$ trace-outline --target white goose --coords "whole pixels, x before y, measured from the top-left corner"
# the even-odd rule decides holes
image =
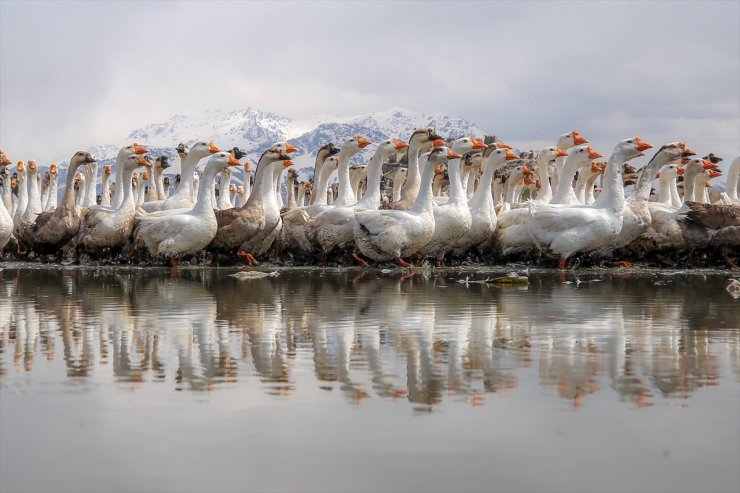
[[[353,231],[356,245],[363,254],[379,262],[392,260],[402,266],[411,266],[401,258],[417,253],[432,237],[435,229],[431,183],[435,167],[447,160],[462,157],[446,147],[435,147],[431,152],[422,173],[419,192],[413,205],[408,211],[394,210],[356,211]]]
[[[169,158],[165,155],[161,155],[156,158],[153,166],[154,182],[157,196],[157,200],[166,200],[168,196],[165,190],[164,183],[164,170],[170,167]]]
[[[184,255],[197,253],[208,245],[213,239],[217,231],[217,223],[214,211],[215,205],[212,201],[211,190],[214,185],[216,174],[228,166],[238,166],[242,164],[229,153],[220,151],[213,154],[206,164],[195,205],[190,211],[180,214],[162,217],[138,217],[137,224],[134,231],[134,243],[141,248],[145,248],[152,257],[171,259]],[[196,150],[192,149],[191,154]]]
[[[18,161],[16,169],[17,196],[12,208],[11,212],[16,228],[22,224],[22,218],[25,212],[28,202],[27,174],[25,164],[23,161]]]
[[[527,202],[530,216],[527,222],[532,236],[538,243],[540,247],[548,249],[560,258],[560,268],[564,269],[569,258],[575,253],[591,251],[607,245],[617,238],[621,229],[625,201],[622,176],[623,163],[641,155],[643,151],[653,146],[635,137],[618,142],[609,160],[604,174],[605,188],[593,206],[579,205],[564,207],[553,206],[536,201]]]
[[[79,252],[83,251],[93,255],[101,253],[105,249],[117,249],[123,246],[129,239],[133,231],[136,205],[132,187],[124,187],[122,204],[117,210],[113,211],[102,209],[91,209],[82,219],[80,228],[76,238],[76,251],[79,257]],[[130,154],[123,163],[123,183],[130,183],[136,168],[149,164],[142,155]]]
[[[43,211],[39,187],[39,177],[37,164],[35,160],[29,160],[27,174],[28,200],[27,206],[21,220],[25,223],[32,223]]]
[[[519,157],[508,148],[496,148],[496,146],[491,146],[483,152],[482,168],[483,172],[480,183],[468,205],[470,209],[472,221],[470,230],[456,242],[454,254],[458,256],[465,255],[469,249],[480,245],[489,239],[496,229],[497,220],[491,188],[494,172],[507,161],[513,160]]]
[[[404,210],[408,209],[414,202],[419,192],[421,180],[420,175],[419,154],[433,144],[431,143],[441,137],[429,128],[425,128],[414,131],[408,141],[407,158],[408,163],[407,170],[407,176],[402,185],[401,196],[400,200],[391,204],[392,209]]]
[[[11,238],[14,228],[14,224],[9,209],[5,206],[4,202],[0,202],[0,250],[2,250]],[[11,188],[10,181],[7,176],[6,168],[11,162],[4,153],[0,153],[0,165],[2,168],[3,189],[4,195]]]
[[[450,194],[446,203],[433,209],[435,228],[433,236],[420,250],[421,255],[435,257],[437,266],[441,266],[445,255],[454,248],[456,242],[468,232],[472,223],[471,211],[467,203],[467,194],[463,187],[460,174],[461,158],[454,158],[447,161],[447,166],[450,183]],[[450,148],[452,153],[462,155],[474,150],[485,149],[487,145],[473,138],[464,137],[455,140]]]
[[[355,211],[364,210],[378,210],[381,202],[380,187],[383,163],[393,154],[407,147],[407,144],[396,139],[381,142],[366,167],[368,183],[366,192],[360,201],[353,205],[334,207],[326,210],[313,217],[307,227],[307,236],[310,242],[319,246],[324,257],[335,248],[344,248],[353,242],[354,238],[353,230]],[[355,258],[358,263],[363,264],[363,262]]]
[[[165,200],[159,200],[142,204],[140,208],[144,211],[149,213],[157,211],[162,211],[170,209],[188,209],[193,207],[196,195],[192,192],[195,188],[193,175],[200,160],[210,155],[222,151],[212,142],[201,141],[194,144],[189,150],[182,164],[181,175],[181,183],[177,191]]]
[[[127,145],[121,148],[118,153],[116,159],[115,173],[116,173],[115,183],[118,185],[123,184],[123,166],[124,162],[129,155],[134,154],[144,155],[149,151],[135,142],[134,144]],[[121,204],[123,200],[123,193],[121,188],[121,193],[114,195],[111,206],[113,210],[117,209]]]
[[[577,130],[573,130],[573,131],[559,136],[556,142],[556,146],[565,151],[567,151],[571,148],[589,143],[589,140],[583,137]],[[555,159],[552,174],[552,187],[557,188],[559,184],[560,172],[565,162],[565,156],[560,156]]]
[[[111,199],[110,178],[112,171],[112,165],[105,165],[103,169],[101,182],[102,181],[101,201],[100,205],[107,208],[111,206]]]
[[[680,207],[680,197],[678,193],[676,182],[678,176],[683,176],[685,169],[675,164],[667,164],[662,166],[656,176],[659,180],[658,194],[657,201],[658,202],[668,206]]]
[[[575,192],[578,203],[583,204],[590,205],[595,201],[593,190],[595,182],[602,173],[606,166],[606,162],[592,162],[590,169],[587,167],[582,169],[579,173],[578,179],[576,181]]]
[[[11,213],[13,205],[11,178],[7,169],[8,166],[12,164],[12,162],[5,153],[0,153],[0,175],[3,180],[3,194],[1,198],[2,202],[9,214]]]
[[[97,205],[97,179],[98,165],[97,161],[84,165],[83,168],[83,173],[85,178],[84,197],[82,203],[82,207],[88,208]]]

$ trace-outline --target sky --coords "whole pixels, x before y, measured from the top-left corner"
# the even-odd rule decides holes
[[[519,148],[539,148],[553,144],[557,136],[576,128],[607,156],[618,140],[637,135],[656,145],[682,139],[702,155],[711,151],[724,158],[726,166],[740,151],[740,1],[597,1],[444,2],[431,0],[402,2],[278,1],[267,2],[131,1],[0,1],[0,146],[13,159],[48,160],[92,145],[121,141],[134,129],[180,114],[195,114],[207,109],[237,110],[248,106],[300,119],[324,113],[348,116],[399,107],[421,112],[443,112],[460,115]]]

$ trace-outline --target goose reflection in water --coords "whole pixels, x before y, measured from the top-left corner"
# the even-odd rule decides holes
[[[337,390],[348,403],[359,404],[370,398],[410,402],[414,410],[427,413],[446,401],[482,405],[492,393],[504,397],[516,395],[524,375],[534,375],[542,388],[578,409],[599,392],[614,391],[625,402],[638,408],[654,405],[659,398],[688,399],[697,389],[717,384],[727,371],[740,377],[740,334],[726,315],[736,309],[730,297],[722,297],[723,282],[696,276],[672,279],[666,288],[642,278],[605,279],[597,283],[563,283],[548,275],[532,276],[528,289],[503,289],[480,284],[459,284],[453,272],[432,278],[417,275],[398,278],[377,273],[284,271],[276,278],[237,281],[222,270],[183,269],[175,279],[165,269],[103,269],[7,270],[0,272],[0,383],[18,380],[30,384],[40,363],[45,365],[44,377],[61,368],[70,382],[114,380],[124,391],[155,384],[175,390],[206,391],[238,387],[257,377],[264,393],[288,400],[298,388]],[[47,361],[34,364],[39,356]]]

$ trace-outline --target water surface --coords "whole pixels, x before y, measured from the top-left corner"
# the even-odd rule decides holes
[[[281,270],[279,276],[241,281],[229,276],[235,269],[28,268],[5,264],[0,274],[0,491],[740,491],[740,303],[725,290],[727,273],[584,271],[575,276],[533,270],[528,287],[497,287],[474,282],[501,274],[484,271],[404,274],[400,271]]]

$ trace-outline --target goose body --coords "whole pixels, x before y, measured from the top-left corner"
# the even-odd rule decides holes
[[[206,165],[198,195],[194,207],[189,211],[185,213],[161,217],[138,217],[134,233],[134,240],[136,247],[145,248],[152,257],[174,258],[184,255],[197,253],[208,245],[213,239],[217,230],[217,224],[211,192],[215,182],[215,175],[227,166],[237,166],[241,163],[227,152],[215,152],[211,157]]]
[[[43,211],[41,203],[41,196],[39,188],[39,171],[35,160],[30,160],[27,167],[27,184],[28,200],[26,209],[21,219],[22,223],[32,223]]]
[[[621,230],[625,203],[622,178],[623,163],[637,156],[652,146],[635,137],[618,143],[608,162],[604,175],[605,181],[605,190],[599,197],[593,206],[579,205],[564,207],[558,207],[536,201],[528,201],[529,216],[527,222],[531,234],[541,248],[546,248],[561,258],[561,269],[572,255],[579,252],[588,252],[607,245],[617,238]]]
[[[14,226],[13,220],[9,208],[6,207],[4,199],[0,204],[0,251],[7,244],[13,234]],[[3,198],[4,198],[11,188],[10,181],[7,174],[6,168],[11,162],[3,152],[0,156],[0,177],[2,177],[3,183]]]
[[[431,184],[435,167],[448,159],[461,158],[445,146],[433,149],[422,172],[420,189],[415,202],[408,211],[398,210],[356,211],[353,230],[355,242],[359,250],[368,257],[379,262],[394,260],[402,265],[408,265],[401,259],[419,251],[433,236],[435,227]]]
[[[95,209],[91,210],[83,217],[76,240],[77,251],[84,251],[90,254],[99,254],[104,249],[114,249],[122,247],[131,237],[134,226],[136,204],[131,187],[124,187],[122,205],[116,210]],[[124,183],[130,183],[137,167],[144,166],[148,164],[144,157],[135,153],[126,158],[123,164],[123,177]]]

